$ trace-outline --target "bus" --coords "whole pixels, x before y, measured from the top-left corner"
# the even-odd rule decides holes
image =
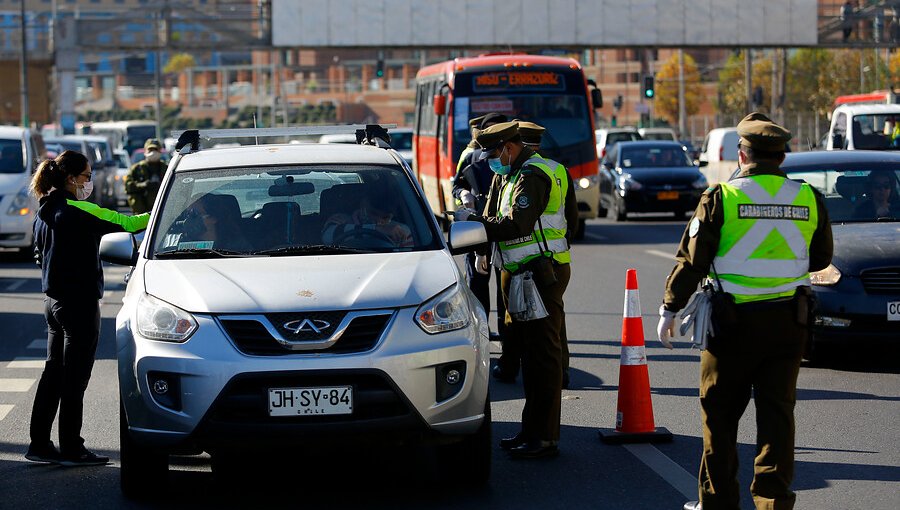
[[[142,149],[146,140],[150,138],[156,138],[156,123],[153,121],[131,120],[132,121],[121,121],[95,122],[90,125],[90,134],[96,134],[108,136],[115,149],[124,149],[131,155],[138,149]]]
[[[539,151],[542,156],[555,160],[567,167],[575,183],[580,219],[575,238],[583,237],[585,219],[597,218],[599,206],[598,163],[594,134],[594,109],[602,106],[602,97],[593,80],[586,80],[581,66],[575,59],[544,56],[505,53],[454,59],[422,68],[417,74],[416,107],[414,119],[413,168],[435,214],[445,225],[449,224],[450,213],[456,208],[452,195],[452,181],[460,155],[471,139],[468,120],[492,112],[504,113],[507,117],[536,123],[546,128]]]

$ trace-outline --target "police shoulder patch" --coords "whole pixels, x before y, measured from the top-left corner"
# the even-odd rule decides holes
[[[526,195],[522,194],[517,197],[516,201],[516,205],[521,209],[525,209],[529,207],[531,203],[530,198]]]
[[[696,237],[699,231],[700,225],[700,221],[698,218],[694,218],[690,223],[688,233],[691,238]]]

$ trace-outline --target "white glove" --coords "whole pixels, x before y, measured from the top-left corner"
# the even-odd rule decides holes
[[[670,341],[675,333],[675,321],[676,313],[671,311],[666,310],[661,306],[659,311],[660,319],[657,328],[658,339],[667,349],[673,349],[673,346]]]
[[[489,265],[488,260],[486,255],[476,255],[475,264],[475,268],[477,272],[484,275],[488,275],[490,266]]]
[[[460,194],[460,199],[462,204],[465,208],[474,209],[476,204],[475,197],[470,191],[466,190],[462,190]]]
[[[472,216],[477,216],[474,210],[467,208],[462,208],[454,211],[454,221],[466,221]]]

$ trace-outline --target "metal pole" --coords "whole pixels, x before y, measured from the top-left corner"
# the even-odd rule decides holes
[[[27,44],[25,10],[24,0],[20,0],[20,5],[21,48],[20,59],[20,78],[21,100],[21,122],[23,127],[28,127],[30,123],[29,118],[28,88],[27,69]]]
[[[685,92],[684,71],[684,49],[679,48],[678,52],[679,66],[679,86],[678,90],[679,112],[679,136],[683,139],[687,139],[687,125],[686,102]]]
[[[752,61],[751,50],[748,48],[744,50],[744,59],[745,97],[745,113],[752,112]]]

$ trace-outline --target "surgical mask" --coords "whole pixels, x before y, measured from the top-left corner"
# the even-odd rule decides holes
[[[148,162],[155,163],[161,160],[161,153],[157,151],[148,151],[146,154],[146,158]]]
[[[488,163],[490,167],[493,172],[499,175],[506,175],[510,173],[511,169],[511,165],[503,165],[501,160],[503,152],[501,150],[500,157],[496,158],[489,158]],[[505,146],[503,150],[505,151]]]
[[[75,195],[78,200],[86,200],[91,194],[93,190],[93,181],[87,181],[81,186],[76,185]]]

